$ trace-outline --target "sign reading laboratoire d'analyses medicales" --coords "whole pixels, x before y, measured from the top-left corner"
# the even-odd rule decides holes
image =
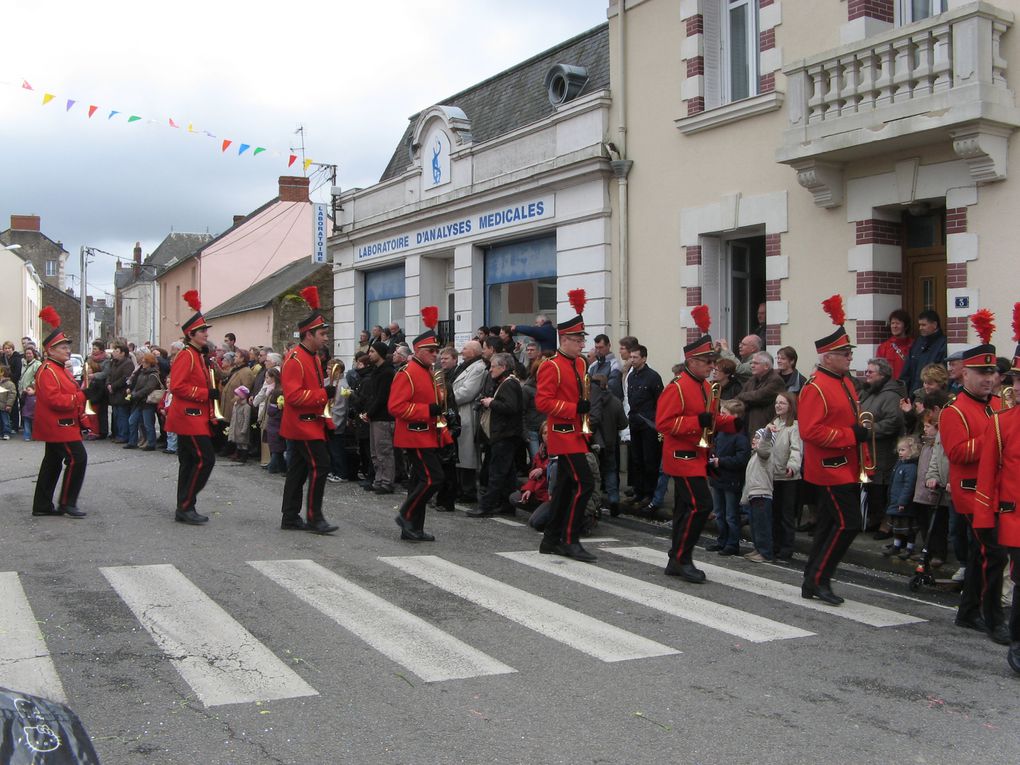
[[[434,225],[424,227],[402,234],[362,245],[357,248],[357,261],[407,251],[464,238],[472,235],[515,226],[554,217],[554,197],[550,196],[485,210],[479,213]]]
[[[327,211],[327,204],[323,203],[313,203],[313,239],[312,262],[323,264],[327,262],[327,222],[328,218]]]

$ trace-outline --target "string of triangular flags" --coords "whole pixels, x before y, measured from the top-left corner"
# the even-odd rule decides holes
[[[91,103],[87,108],[87,118],[91,119],[99,112],[106,113],[106,119],[125,118],[127,123],[144,122],[148,124],[162,124],[166,127],[179,130],[195,135],[200,135],[219,141],[220,152],[225,154],[231,146],[236,146],[236,156],[247,155],[254,157],[264,153],[269,156],[280,157],[287,156],[287,168],[292,167],[298,159],[297,155],[290,152],[283,152],[250,143],[236,141],[232,139],[218,139],[216,135],[207,130],[196,129],[193,123],[176,120],[168,116],[165,123],[160,120],[151,119],[135,114],[115,109],[107,109]],[[43,91],[40,105],[45,106],[56,100],[56,94]],[[65,98],[65,112],[70,112],[80,102],[76,99]],[[38,95],[38,91],[26,80],[22,80],[21,89]],[[314,160],[306,157],[302,162],[305,173]]]

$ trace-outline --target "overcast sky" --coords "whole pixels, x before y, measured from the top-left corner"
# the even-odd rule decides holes
[[[375,184],[413,113],[606,20],[606,0],[372,0],[298,0],[265,6],[248,2],[179,0],[168,3],[3,0],[5,34],[0,42],[0,230],[7,229],[10,214],[40,214],[43,232],[70,251],[69,272],[78,275],[79,248],[83,243],[129,259],[136,240],[148,255],[170,231],[219,233],[230,225],[233,214],[248,213],[276,195],[279,175],[301,174],[300,160],[288,171],[286,153],[300,141],[293,131],[304,125],[307,158],[340,166],[338,184],[345,188]],[[112,291],[114,258],[99,254],[89,268],[89,295]],[[328,200],[328,183],[312,195],[315,202]],[[254,147],[238,157],[237,150],[242,141]],[[225,153],[219,150],[224,139],[234,141]],[[268,149],[256,157],[250,154],[258,145]],[[42,106],[46,92],[56,97]],[[100,107],[88,118],[90,104]]]

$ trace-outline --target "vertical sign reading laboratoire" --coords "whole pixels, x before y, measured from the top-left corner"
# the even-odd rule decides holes
[[[312,262],[323,264],[327,263],[327,204],[323,203],[313,203],[313,241]]]

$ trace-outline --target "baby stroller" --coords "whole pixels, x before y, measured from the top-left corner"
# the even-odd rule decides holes
[[[931,513],[921,559],[916,568],[915,573],[908,582],[909,591],[916,592],[925,587],[930,588],[937,588],[938,582],[931,569],[931,560],[932,556],[930,550],[933,530],[945,489],[940,489]]]

